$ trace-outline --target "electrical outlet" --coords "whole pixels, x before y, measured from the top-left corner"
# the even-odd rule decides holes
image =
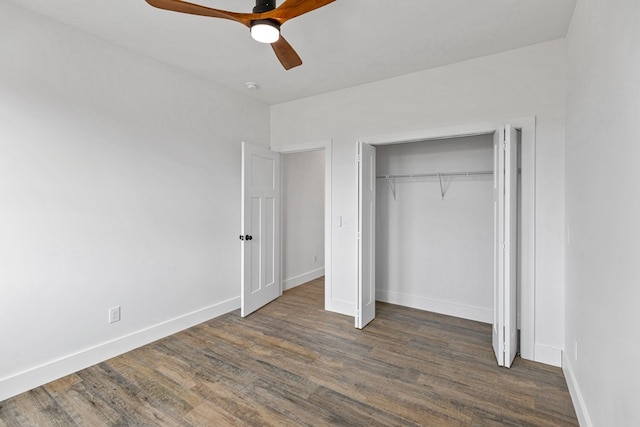
[[[313,256],[313,262],[315,265],[318,261],[318,256],[319,255],[315,254]]]
[[[121,311],[120,306],[116,306],[109,309],[109,324],[117,322],[121,320]]]

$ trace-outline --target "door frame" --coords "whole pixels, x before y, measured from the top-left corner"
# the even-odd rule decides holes
[[[535,237],[535,188],[536,166],[535,159],[536,119],[535,115],[504,120],[500,120],[469,124],[463,124],[382,135],[375,135],[357,139],[358,143],[363,142],[373,145],[382,145],[415,142],[424,140],[443,139],[486,134],[492,134],[508,124],[521,131],[521,234],[522,240],[519,245],[521,265],[520,278],[520,288],[521,296],[518,311],[518,323],[520,327],[520,353],[522,358],[535,361]]]
[[[332,295],[332,237],[331,233],[332,219],[332,139],[294,144],[290,144],[279,146],[272,146],[270,150],[283,154],[287,154],[311,151],[324,150],[324,164],[325,162],[324,179],[325,196],[324,205],[324,231],[325,287],[324,293],[325,297],[324,309],[328,311],[336,311]],[[283,226],[281,226],[281,240],[282,241]],[[281,254],[281,264],[283,261],[282,252]]]

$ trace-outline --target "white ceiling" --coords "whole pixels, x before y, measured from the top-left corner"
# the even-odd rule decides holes
[[[220,85],[269,104],[275,104],[530,45],[564,37],[567,32],[576,0],[338,0],[322,8],[291,20],[283,25],[281,32],[302,58],[303,65],[288,71],[283,69],[269,46],[252,41],[247,28],[235,22],[165,11],[151,7],[143,0],[12,0],[17,4],[83,31],[215,82]],[[255,0],[190,0],[214,8],[250,13]],[[245,88],[245,82],[258,82],[259,89],[251,92]]]

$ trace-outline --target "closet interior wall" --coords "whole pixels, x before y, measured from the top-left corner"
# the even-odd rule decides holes
[[[481,172],[493,171],[493,135],[474,136],[377,146],[376,235],[376,296],[378,300],[489,323],[493,321],[493,174],[478,174],[447,176],[451,172]],[[442,173],[442,176],[388,179],[381,176]]]

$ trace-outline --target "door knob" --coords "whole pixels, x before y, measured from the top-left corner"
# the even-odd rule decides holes
[[[253,239],[254,238],[250,235],[241,235],[239,236],[240,240],[244,241],[248,241]]]

